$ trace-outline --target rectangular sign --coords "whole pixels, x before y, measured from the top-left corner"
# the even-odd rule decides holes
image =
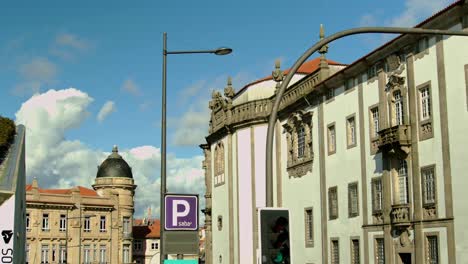
[[[198,231],[171,231],[167,230],[169,231],[164,231],[163,236],[164,250],[165,254],[194,254],[199,255],[199,240]]]
[[[187,230],[194,231],[198,230],[198,195],[186,194],[165,194],[165,230]]]
[[[14,226],[15,204],[15,195],[11,195],[9,198],[0,205],[0,230],[1,234],[0,241],[0,263],[13,263],[13,256],[14,234]]]

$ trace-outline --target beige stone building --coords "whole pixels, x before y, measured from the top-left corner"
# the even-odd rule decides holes
[[[133,178],[131,168],[119,154],[116,145],[107,159],[99,166],[94,184],[91,189],[79,186],[69,189],[44,189],[40,188],[38,179],[34,179],[31,185],[26,185],[26,226],[27,234],[26,255],[27,263],[132,263],[132,228],[134,209],[134,195],[136,187]]]
[[[295,76],[283,96],[275,126],[273,180],[274,207],[288,208],[290,213],[289,225],[291,260],[292,264],[343,263],[466,263],[468,258],[467,148],[468,112],[468,37],[404,35],[395,38],[349,65],[336,64],[326,59],[327,47],[321,48],[321,57],[306,62]],[[258,209],[266,206],[265,153],[268,116],[275,98],[277,84],[283,80],[284,72],[277,66],[272,75],[249,84],[236,92],[229,81],[223,93],[214,91],[210,104],[211,116],[209,133],[203,146],[206,192],[206,264],[227,264],[272,263],[269,255],[260,255],[259,244]],[[457,1],[419,24],[420,28],[460,30],[468,31],[468,1]]]

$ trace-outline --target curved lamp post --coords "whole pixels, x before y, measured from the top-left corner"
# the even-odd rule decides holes
[[[416,34],[439,35],[447,35],[468,36],[468,31],[439,30],[435,29],[409,28],[389,27],[363,27],[359,28],[349,29],[334,34],[319,41],[305,52],[294,64],[281,84],[274,102],[269,119],[267,132],[266,153],[266,207],[273,207],[273,146],[274,126],[277,120],[277,114],[280,104],[283,95],[294,74],[296,73],[298,69],[305,61],[309,57],[323,46],[337,39],[352,35],[367,33],[381,33],[404,34]]]
[[[166,87],[167,65],[167,54],[186,54],[209,53],[217,55],[226,55],[231,53],[233,49],[225,47],[221,47],[217,49],[211,50],[200,50],[178,51],[167,51],[167,34],[165,31],[163,34],[163,65],[162,88],[162,116],[161,123],[162,121],[161,130],[161,169],[160,212],[160,222],[161,226],[160,231],[160,263],[163,264],[165,259],[163,237],[165,226],[165,211],[164,196],[167,191],[166,186]]]

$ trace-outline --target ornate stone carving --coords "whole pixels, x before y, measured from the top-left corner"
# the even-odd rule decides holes
[[[212,111],[216,111],[222,108],[226,105],[226,101],[223,97],[220,92],[216,91],[213,91],[212,94],[212,99],[209,103],[209,107]]]
[[[391,74],[388,78],[388,83],[387,81],[386,87],[387,91],[398,89],[400,89],[404,86],[405,82],[405,77],[401,77],[397,75],[393,74]]]
[[[421,125],[421,131],[423,136],[431,136],[432,134],[432,123],[430,122],[428,122]]]
[[[232,86],[232,79],[229,75],[227,82],[227,85],[224,89],[224,96],[230,100],[232,100],[235,94],[235,91],[233,87]]]
[[[383,216],[381,212],[377,212],[379,213],[374,213],[373,216],[374,224],[379,224],[383,223]]]
[[[396,54],[392,54],[386,58],[387,66],[388,64],[388,69],[389,71],[393,71],[399,68],[400,64],[400,58]]]
[[[435,205],[433,206],[427,206],[423,208],[424,219],[433,219],[437,217],[437,213]]]
[[[409,147],[411,143],[411,137],[410,126],[404,125],[400,125],[384,129],[379,131],[378,145],[379,149],[388,151],[399,152],[404,151],[407,155],[409,152]]]
[[[405,204],[401,204],[403,205],[393,205],[392,207],[391,216],[391,220],[392,224],[397,225],[409,225],[410,223],[410,218],[409,205]]]
[[[312,147],[312,112],[298,111],[290,115],[285,125],[284,125],[287,141],[288,148],[287,165],[287,170],[290,177],[299,177],[304,176],[307,172],[312,170],[312,166],[314,155]],[[299,153],[299,130],[304,136],[304,145],[301,149],[301,153]]]
[[[272,73],[273,80],[276,82],[275,93],[276,94],[281,85],[282,80],[283,82],[284,77],[284,73],[280,68],[280,61],[278,58],[275,62],[275,69]]]

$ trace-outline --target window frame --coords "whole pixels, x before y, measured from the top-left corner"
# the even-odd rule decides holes
[[[376,264],[381,264],[381,263],[385,264],[386,258],[387,257],[385,254],[385,240],[383,235],[378,235],[374,236],[374,260]],[[382,245],[383,249],[382,254],[383,252],[383,262],[379,262],[380,258],[379,253],[379,241],[382,241]]]
[[[383,210],[383,183],[382,178],[380,175],[379,177],[375,177],[371,179],[371,187],[372,207],[372,215],[381,214]],[[378,195],[377,189],[376,187],[378,183],[380,186],[380,198]],[[380,208],[377,208],[377,204],[376,201],[378,200]]]
[[[31,231],[31,216],[30,212],[27,212],[26,215],[26,231],[29,232]]]
[[[410,202],[410,188],[409,184],[410,184],[409,180],[409,176],[408,163],[406,159],[399,159],[398,162],[398,203],[401,204],[409,204]],[[402,195],[403,195],[401,186],[402,182],[401,183],[402,177],[404,180],[404,196],[405,201],[403,203],[402,199]],[[401,168],[405,168],[405,174],[402,174],[403,169]],[[401,165],[404,164],[404,166]]]
[[[131,227],[130,225],[131,221],[131,217],[127,216],[123,216],[122,219],[122,233],[125,235],[130,235],[131,233]]]
[[[339,238],[337,237],[333,237],[331,238],[330,239],[330,263],[333,264],[339,264],[340,262],[340,247]],[[335,257],[334,251],[336,248],[336,254],[338,258],[338,259],[333,258]],[[336,243],[336,246],[333,244]]]
[[[106,245],[100,245],[99,250],[100,254],[99,255],[99,263],[102,264],[103,264],[107,262],[107,254]]]
[[[433,100],[432,96],[433,92],[431,82],[432,81],[428,81],[421,84],[416,87],[417,95],[418,118],[418,122],[419,140],[421,141],[433,138],[434,134],[433,133],[433,115],[434,113]],[[423,104],[422,91],[427,89],[428,93],[428,99],[429,115],[427,118],[423,118]]]
[[[122,249],[122,260],[123,264],[130,263],[131,259],[130,250],[130,245],[128,244],[123,244]]]
[[[357,146],[357,129],[356,114],[354,113],[352,114],[347,116],[346,119],[346,133],[347,149],[353,148]],[[351,120],[353,121],[354,127],[351,126]],[[353,139],[354,137],[354,142],[350,139]]]
[[[332,155],[336,153],[337,149],[337,137],[336,126],[335,122],[333,122],[327,125],[327,143],[328,155]]]
[[[50,213],[43,213],[42,216],[42,229],[40,229],[44,232],[49,232],[50,230]]]
[[[405,116],[404,112],[405,106],[403,93],[400,89],[396,89],[398,90],[393,91],[392,95],[393,99],[394,117],[394,125],[397,126],[404,125],[405,123]],[[400,95],[398,100],[396,95]]]
[[[41,244],[41,263],[49,263],[49,244]]]
[[[217,187],[225,184],[225,149],[224,144],[222,140],[220,140],[220,141],[216,143],[214,151],[214,167],[213,165],[214,173],[214,178],[213,182],[215,187]]]
[[[329,220],[331,220],[338,219],[339,215],[338,195],[338,191],[337,186],[332,186],[334,187],[329,187],[328,192],[328,196],[329,214]],[[332,211],[334,210],[332,202],[333,202],[333,200],[336,205],[336,214]],[[333,195],[334,193],[334,197],[332,197]]]
[[[350,237],[350,263],[353,264],[359,264],[361,263],[360,238],[359,236],[354,236]],[[356,263],[354,260],[354,253],[355,247],[354,242],[357,241],[357,248],[358,256],[358,260]]]
[[[431,164],[431,165],[421,167],[420,171],[422,188],[422,203],[424,208],[432,207],[436,207],[438,202],[437,195],[438,195],[437,188],[437,181],[436,168],[435,164]],[[425,172],[429,172],[427,171],[432,171],[433,181],[433,192],[434,200],[432,201],[428,201],[427,198],[427,192],[426,188],[427,180],[425,174]]]
[[[60,214],[59,227],[59,232],[66,232],[67,230],[67,215],[65,214]]]
[[[151,242],[151,249],[154,250],[159,250],[159,243],[157,242]]]
[[[108,232],[107,231],[107,217],[105,215],[101,215],[100,217],[99,228],[100,233]]]
[[[348,217],[351,218],[359,216],[359,192],[358,183],[357,181],[348,184]],[[355,189],[356,193],[355,202],[356,212],[353,212],[353,203],[351,190],[354,189]]]
[[[314,247],[314,220],[313,207],[307,207],[305,208],[304,209],[304,223],[305,243],[305,247],[307,248]],[[309,216],[308,211],[309,213],[310,211],[310,219]]]
[[[424,235],[424,245],[425,257],[429,264],[432,264],[431,259],[431,250],[429,238],[435,238],[437,248],[436,251],[437,249],[436,255],[437,253],[437,261],[434,263],[440,263],[440,239],[439,232],[425,232]]]
[[[84,222],[83,227],[83,232],[87,233],[91,232],[91,217],[86,215],[85,217],[84,215],[83,224]]]

